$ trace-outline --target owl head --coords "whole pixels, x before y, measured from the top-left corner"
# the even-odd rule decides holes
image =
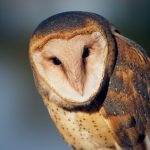
[[[112,72],[115,61],[116,49],[114,42],[113,34],[111,34],[111,30],[109,22],[97,14],[85,12],[65,12],[53,16],[41,22],[34,32],[31,38],[29,51],[30,59],[32,66],[36,84],[38,89],[42,96],[62,107],[70,108],[87,105],[91,103],[97,95],[99,93],[102,91],[103,86],[108,78],[109,78]]]

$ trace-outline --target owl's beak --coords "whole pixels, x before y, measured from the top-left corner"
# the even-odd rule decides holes
[[[83,87],[82,82],[79,82],[79,81],[74,84],[76,85],[73,85],[76,91],[82,96],[83,96]]]
[[[84,84],[84,74],[81,69],[81,71],[78,70],[77,73],[74,69],[74,71],[72,71],[68,74],[68,78],[71,86],[82,96],[83,96]]]

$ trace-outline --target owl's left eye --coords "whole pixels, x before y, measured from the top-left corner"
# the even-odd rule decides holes
[[[56,65],[60,65],[61,63],[61,62],[57,57],[53,57],[52,60],[53,64]]]
[[[83,55],[82,53],[82,58],[84,58],[88,57],[90,53],[89,48],[84,48]]]

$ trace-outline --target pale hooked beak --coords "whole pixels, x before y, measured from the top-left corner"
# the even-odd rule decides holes
[[[78,81],[80,80],[77,81],[72,84],[72,85],[77,92],[82,96],[83,96],[83,85],[84,87],[83,82],[82,80]]]
[[[70,73],[67,73],[68,78],[71,85],[81,96],[83,96],[84,82],[85,82],[84,79],[84,72],[81,68],[79,72],[79,67],[78,70],[74,69],[75,70],[68,72]]]

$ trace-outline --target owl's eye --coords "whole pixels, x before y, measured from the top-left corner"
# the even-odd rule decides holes
[[[82,55],[82,58],[84,58],[88,57],[90,53],[89,48],[84,48],[84,51]]]
[[[52,59],[52,63],[55,65],[60,65],[61,63],[61,62],[57,57],[53,57]]]

